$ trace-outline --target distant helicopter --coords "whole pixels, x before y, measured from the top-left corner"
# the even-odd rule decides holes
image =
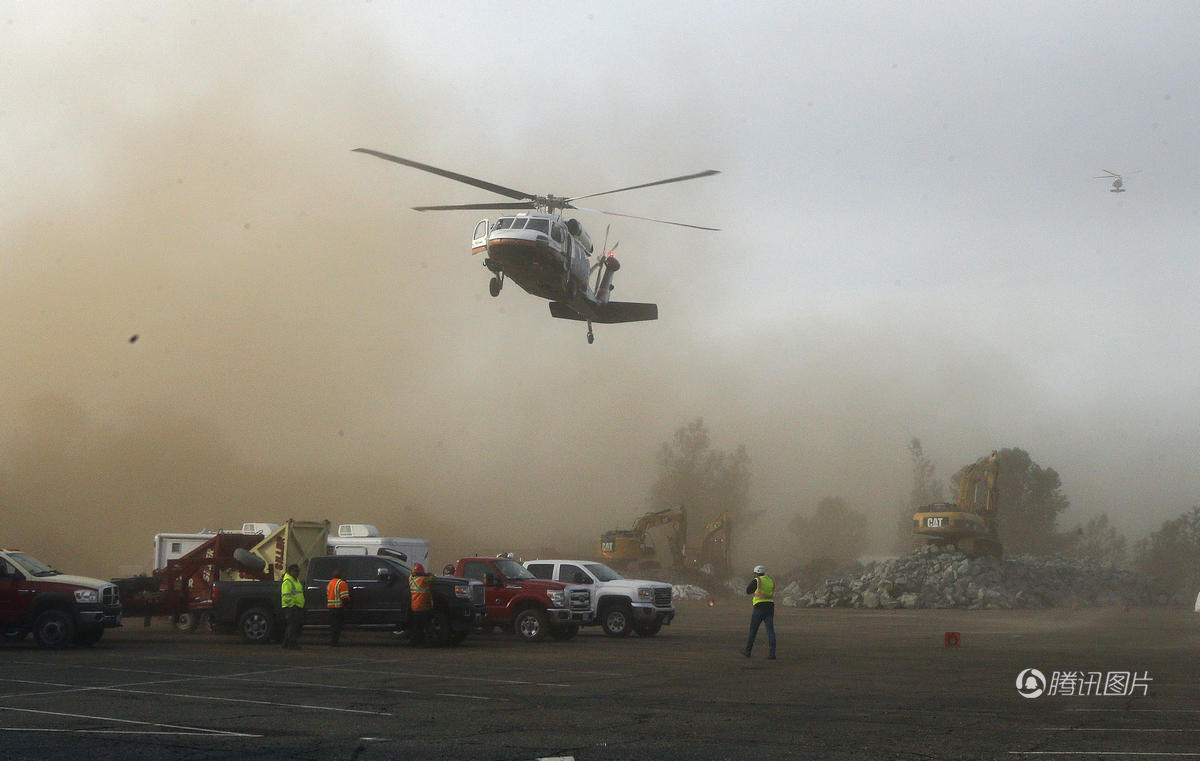
[[[511,278],[528,293],[550,301],[549,307],[552,317],[587,322],[587,343],[594,342],[593,322],[603,324],[655,320],[658,316],[657,304],[609,301],[614,273],[621,267],[611,249],[605,250],[608,232],[594,263],[588,261],[595,250],[590,237],[576,218],[563,220],[562,211],[570,209],[588,211],[710,231],[716,228],[577,207],[573,201],[653,186],[684,181],[719,174],[715,169],[572,198],[528,193],[367,148],[355,148],[359,152],[468,184],[516,200],[512,201],[412,207],[418,211],[443,210],[532,210],[498,218],[494,224],[486,217],[476,224],[472,238],[472,254],[486,253],[483,265],[493,273],[488,289],[493,297],[498,296],[506,278]]]
[[[1095,179],[1112,179],[1112,187],[1109,192],[1116,193],[1121,193],[1125,191],[1122,175],[1105,169],[1101,169],[1107,174],[1095,177]],[[1138,170],[1129,174],[1136,174],[1142,170]]]

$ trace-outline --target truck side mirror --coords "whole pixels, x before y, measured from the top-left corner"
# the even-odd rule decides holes
[[[485,573],[484,582],[486,586],[499,586],[500,582],[498,577],[493,573]]]
[[[388,568],[382,566],[377,568],[376,575],[377,579],[381,581],[389,581],[392,579],[392,575]]]
[[[576,572],[574,575],[574,583],[581,584],[588,584],[592,583],[590,578],[586,577],[582,572]]]

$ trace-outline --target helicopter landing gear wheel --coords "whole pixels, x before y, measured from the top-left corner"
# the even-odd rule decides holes
[[[591,322],[588,322],[587,339],[589,345],[594,343],[594,335]]]
[[[489,292],[492,297],[497,297],[501,290],[503,283],[500,276],[496,275],[490,280],[489,287]]]

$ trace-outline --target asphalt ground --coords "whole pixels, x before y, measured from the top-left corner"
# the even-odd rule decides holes
[[[1179,759],[1200,756],[1200,615],[1180,608],[1007,611],[876,611],[781,609],[777,612],[778,660],[766,660],[765,632],[750,660],[740,654],[749,617],[749,601],[681,602],[676,622],[653,639],[614,640],[591,628],[570,641],[527,644],[503,633],[473,635],[457,648],[421,649],[401,645],[388,633],[346,631],[341,648],[329,648],[326,633],[306,630],[300,651],[242,644],[235,636],[178,633],[162,622],[129,621],[93,648],[50,652],[26,642],[0,645],[0,759],[126,761],[145,759],[530,759],[568,757],[584,761],[624,759]],[[1134,675],[1136,688],[1130,696],[1064,694],[1073,672]],[[1043,672],[1045,693],[1029,699],[1017,692],[1017,675],[1031,667]],[[959,647],[946,647],[946,632],[959,633]]]

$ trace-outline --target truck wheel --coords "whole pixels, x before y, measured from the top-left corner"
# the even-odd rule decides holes
[[[449,622],[445,613],[441,611],[434,611],[428,618],[425,624],[424,638],[425,644],[435,646],[445,646],[449,640],[450,633],[449,628]]]
[[[244,642],[255,644],[265,644],[270,640],[273,627],[273,621],[270,613],[265,608],[256,606],[246,610],[239,616],[237,626]]]
[[[104,628],[94,628],[80,631],[75,635],[74,642],[75,646],[89,647],[95,644],[101,640],[104,633]]]
[[[200,614],[191,611],[179,614],[173,624],[174,628],[178,631],[186,633],[194,633],[198,628],[200,621]]]
[[[655,620],[643,623],[635,627],[635,632],[642,637],[654,637],[660,630],[663,624],[659,618]]]
[[[518,613],[513,620],[513,628],[522,639],[528,642],[535,642],[543,639],[547,633],[548,625],[546,613],[541,608],[526,608]]]
[[[601,622],[604,632],[608,635],[614,637],[627,637],[632,629],[631,609],[626,605],[617,604],[607,607],[601,614]]]
[[[38,645],[45,648],[54,649],[64,648],[70,644],[74,638],[75,625],[70,614],[60,609],[50,609],[41,613],[34,622],[33,632]]]
[[[572,623],[551,628],[551,636],[558,641],[565,641],[571,639],[578,633],[580,628],[579,624]]]

